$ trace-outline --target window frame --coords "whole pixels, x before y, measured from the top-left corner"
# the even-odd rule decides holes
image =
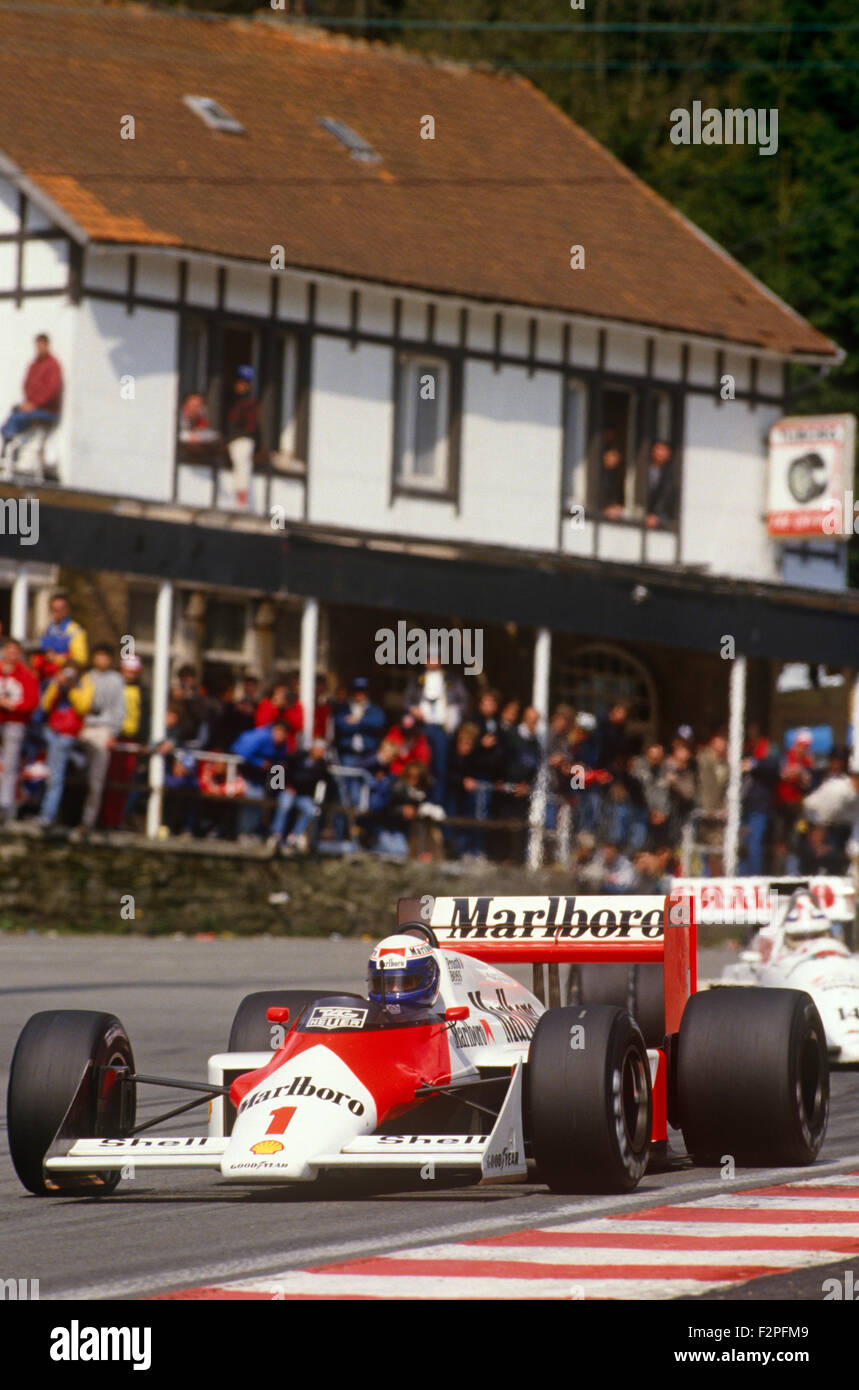
[[[410,497],[459,504],[459,454],[461,427],[462,371],[461,355],[434,345],[399,344],[394,344],[393,401],[393,453],[391,469],[391,501],[398,497]],[[421,482],[412,475],[403,476],[402,463],[405,453],[404,443],[406,374],[410,368],[444,366],[447,379],[442,405],[444,410],[444,429],[436,446],[442,453],[443,478],[438,486]]]
[[[599,524],[623,526],[676,535],[679,531],[679,522],[682,480],[685,397],[685,383],[649,378],[639,378],[570,366],[564,375],[562,521],[573,504],[585,506],[585,520]],[[599,503],[602,444],[604,424],[604,394],[606,390],[627,391],[632,397],[630,424],[633,446],[627,463],[625,485],[627,513],[619,518],[606,518]],[[662,435],[650,433],[654,421],[653,402],[660,395],[667,397],[670,416],[670,435],[677,513],[673,520],[653,528],[646,526],[647,467],[652,443]],[[570,495],[570,420],[569,389],[571,383],[581,383],[587,392],[585,497]]]

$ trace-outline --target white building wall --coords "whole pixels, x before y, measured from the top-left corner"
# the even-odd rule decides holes
[[[69,487],[150,500],[167,500],[171,497],[177,402],[176,346],[177,314],[138,307],[130,316],[121,303],[87,299],[80,307],[74,345],[75,378],[73,394],[66,407],[72,433],[72,448],[63,454],[62,481]],[[129,397],[128,381],[123,387],[123,378],[133,379],[133,400]]]
[[[719,403],[709,396],[690,394],[687,400],[685,466],[683,480],[681,517],[682,539],[681,556],[683,563],[708,565],[714,573],[738,578],[774,581],[779,579],[776,547],[767,534],[764,519],[766,496],[766,434],[780,413],[777,407],[759,407],[754,411],[741,401]]]
[[[309,520],[353,528],[381,531],[389,500],[389,463],[392,445],[393,416],[392,391],[392,350],[379,346],[358,344],[353,352],[345,339],[316,335],[313,346],[312,361],[313,395],[311,405],[309,453]]]

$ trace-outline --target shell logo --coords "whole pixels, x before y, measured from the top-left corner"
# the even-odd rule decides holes
[[[284,1146],[280,1141],[272,1139],[267,1139],[258,1142],[251,1147],[250,1151],[257,1155],[264,1155],[273,1154],[283,1150]]]

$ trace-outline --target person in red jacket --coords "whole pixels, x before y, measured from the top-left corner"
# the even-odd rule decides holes
[[[392,777],[400,777],[407,766],[414,762],[428,770],[432,759],[431,747],[423,731],[423,723],[408,712],[402,718],[399,724],[391,727],[385,736],[385,741],[395,746],[396,750],[394,757],[389,766],[389,772]]]
[[[0,648],[0,757],[2,761],[2,776],[0,780],[0,822],[15,817],[17,783],[22,747],[29,718],[39,703],[39,686],[35,675],[25,663],[20,643],[9,637]]]
[[[288,731],[287,744],[288,752],[294,752],[302,733],[303,723],[303,708],[289,682],[285,681],[278,681],[274,685],[269,696],[260,700],[256,713],[255,721],[256,727],[272,724],[279,721],[285,723]]]
[[[36,356],[26,372],[23,385],[23,399],[14,407],[0,430],[3,451],[10,440],[36,423],[54,425],[59,417],[62,397],[62,372],[59,363],[50,351],[50,343],[47,334],[39,334],[35,339]]]

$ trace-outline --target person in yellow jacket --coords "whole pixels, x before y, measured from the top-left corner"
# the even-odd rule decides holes
[[[42,682],[58,674],[69,660],[83,669],[87,667],[89,656],[87,633],[72,617],[68,595],[61,590],[52,595],[50,602],[51,622],[39,638],[39,648],[32,660],[33,667]]]
[[[83,678],[80,668],[73,662],[67,662],[61,671],[49,680],[41,700],[41,708],[45,714],[44,731],[47,750],[48,782],[37,823],[43,830],[53,825],[60,809],[69,757],[76,743],[92,703],[93,691],[91,683]]]

